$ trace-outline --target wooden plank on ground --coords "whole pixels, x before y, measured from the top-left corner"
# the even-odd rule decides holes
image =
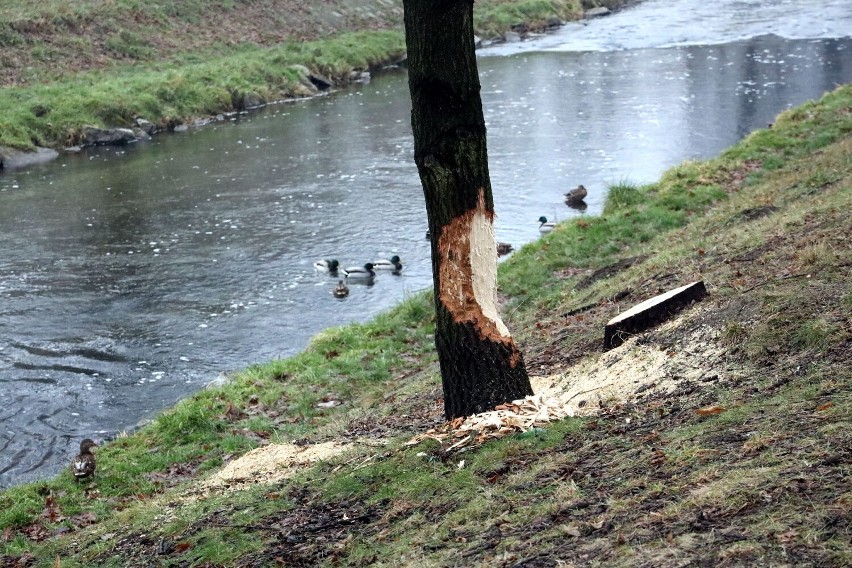
[[[620,345],[631,336],[661,323],[685,307],[696,301],[700,300],[708,295],[703,281],[697,281],[659,295],[644,301],[610,320],[605,326],[604,335],[604,349],[611,349]]]

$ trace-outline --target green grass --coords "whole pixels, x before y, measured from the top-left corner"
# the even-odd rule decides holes
[[[526,26],[533,29],[545,27],[550,19],[563,20],[575,20],[583,16],[580,0],[526,0],[505,2],[497,0],[492,2],[483,2],[476,5],[474,12],[474,26],[477,33],[482,36],[488,38],[499,36],[507,30],[519,26]]]
[[[232,92],[256,92],[267,102],[297,95],[302,77],[297,65],[307,65],[318,72],[337,78],[354,69],[366,69],[404,53],[404,42],[401,33],[391,31],[354,33],[323,41],[287,44],[274,48],[251,48],[236,54],[189,65],[163,65],[158,69],[126,68],[121,73],[91,72],[64,82],[4,89],[0,104],[0,145],[22,148],[70,145],[78,142],[83,125],[130,127],[138,115],[163,127],[233,109]]]
[[[305,95],[307,80],[298,65],[343,82],[352,70],[367,70],[402,57],[405,50],[400,13],[382,2],[368,4],[374,19],[362,19],[357,5],[341,7],[355,31],[329,34],[313,20],[300,20],[286,0],[274,2],[263,15],[262,25],[251,19],[253,11],[264,10],[262,1],[216,2],[201,0],[166,4],[149,0],[117,0],[113,2],[0,2],[0,67],[6,66],[16,78],[0,90],[0,146],[29,150],[36,146],[60,148],[79,143],[82,126],[131,127],[136,117],[143,117],[166,129],[204,117],[238,109],[242,94],[254,93],[266,102]],[[475,5],[476,33],[491,38],[522,22],[536,30],[553,18],[572,19],[581,15],[578,1],[520,0],[486,0]],[[228,35],[215,21],[234,27]],[[296,24],[310,29],[293,29]]]

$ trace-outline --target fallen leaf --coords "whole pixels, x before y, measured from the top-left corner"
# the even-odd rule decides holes
[[[180,553],[184,552],[190,548],[191,544],[188,542],[183,542],[177,543],[174,548],[175,551]]]
[[[93,512],[86,512],[74,516],[70,519],[73,524],[77,527],[81,527],[93,524],[97,522],[97,515]]]
[[[240,420],[247,415],[234,405],[229,403],[224,413],[219,415],[218,418],[223,420],[232,421],[236,421]]]
[[[713,405],[706,407],[700,408],[695,412],[700,416],[707,416],[719,414],[725,411],[725,408],[717,405]]]
[[[57,503],[55,497],[49,494],[45,499],[45,506],[40,517],[45,518],[54,523],[59,522],[65,519],[60,513],[57,507]]]
[[[823,411],[833,407],[833,402],[830,401],[821,405],[816,408],[817,411]]]
[[[654,430],[649,434],[641,438],[640,441],[645,442],[650,442],[655,441],[660,439],[660,436],[658,432]]]
[[[50,537],[50,533],[45,527],[39,524],[31,524],[23,530],[24,534],[32,540],[38,542],[45,540]]]

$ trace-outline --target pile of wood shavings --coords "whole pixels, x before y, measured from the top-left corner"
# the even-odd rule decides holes
[[[470,447],[478,446],[488,440],[502,438],[513,433],[526,432],[536,427],[574,415],[573,410],[557,399],[538,395],[533,395],[510,403],[498,405],[494,410],[466,417],[457,418],[417,436],[405,443],[409,447],[429,439],[438,441],[442,445],[451,444],[443,450],[449,452],[463,451]]]

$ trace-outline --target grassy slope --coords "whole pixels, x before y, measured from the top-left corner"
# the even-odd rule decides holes
[[[840,566],[851,564],[850,395],[852,388],[852,246],[852,85],[782,115],[771,129],[757,132],[715,160],[679,165],[650,187],[615,187],[604,214],[566,223],[540,241],[526,246],[500,267],[500,280],[509,319],[533,372],[555,373],[597,362],[602,325],[610,316],[659,291],[701,277],[712,295],[673,324],[652,331],[612,353],[629,364],[647,349],[685,360],[699,379],[677,379],[674,392],[650,389],[626,404],[602,401],[599,417],[567,419],[546,429],[491,442],[459,456],[431,440],[409,449],[401,442],[441,421],[430,298],[417,295],[369,324],[334,329],[320,335],[302,355],[244,371],[227,387],[205,391],[177,405],[148,427],[101,449],[98,481],[77,487],[66,473],[53,480],[15,488],[0,495],[0,521],[5,565],[82,566],[191,565],[488,565],[552,565],[559,559],[579,565],[674,566],[682,563]],[[197,481],[251,447],[296,439],[304,441],[357,440],[355,447],[342,456],[299,470],[293,478],[232,493],[199,494]],[[642,258],[621,272],[590,278],[593,271],[629,257]],[[318,407],[317,402],[334,399],[344,404],[334,409]],[[703,415],[695,410],[715,406],[720,412]]]
[[[294,66],[303,65],[334,80],[345,81],[351,71],[368,69],[400,58],[404,51],[401,0],[330,0],[320,3],[291,0],[189,0],[167,3],[150,0],[87,0],[71,3],[61,1],[25,2],[0,0],[0,145],[28,150],[34,146],[61,147],[78,143],[82,125],[130,127],[138,115],[166,128],[233,109],[241,94],[251,92],[268,101],[306,95],[303,77]],[[580,0],[482,0],[475,5],[476,31],[487,38],[499,35],[514,25],[525,23],[532,29],[544,27],[551,18],[573,19],[582,14]]]

